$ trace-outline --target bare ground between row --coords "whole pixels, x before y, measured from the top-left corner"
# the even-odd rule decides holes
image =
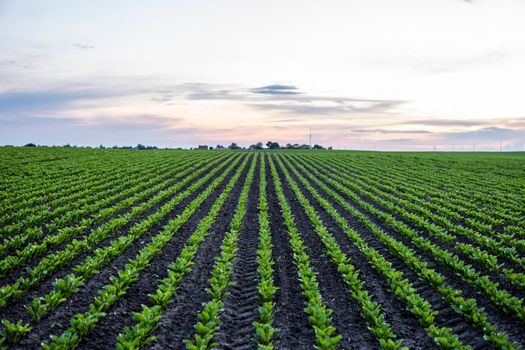
[[[465,298],[475,298],[479,306],[485,309],[491,323],[497,326],[498,330],[506,331],[511,340],[521,344],[525,343],[525,335],[520,330],[519,321],[501,311],[481,293],[475,290],[454,273],[440,266],[429,256],[421,253],[417,247],[384,223],[365,210],[331,185],[326,184],[333,190],[345,198],[347,202],[363,213],[370,220],[393,238],[399,241],[416,252],[418,259],[427,263],[429,267],[442,274],[445,278],[445,282],[454,288],[462,291]],[[412,281],[420,294],[426,298],[440,314],[438,318],[444,325],[453,329],[455,333],[459,335],[462,340],[476,347],[485,348],[489,346],[483,339],[481,334],[465,321],[448,306],[444,302],[441,297],[424,281],[415,282],[419,278],[403,262],[392,256],[377,238],[365,229],[366,239],[370,246],[379,248],[383,255],[391,262],[397,261],[394,266],[402,270],[405,274]],[[334,207],[348,220],[355,220],[357,228],[361,224],[334,201]],[[330,197],[313,183],[311,184],[326,198]]]
[[[59,334],[68,327],[70,318],[76,313],[86,311],[89,305],[94,299],[98,290],[109,282],[109,277],[116,274],[117,270],[123,268],[130,258],[134,258],[139,251],[152,240],[170,220],[177,217],[191,201],[197,197],[215,178],[215,176],[199,189],[181,202],[164,218],[130,246],[125,252],[101,269],[100,273],[93,277],[76,293],[67,301],[59,306],[55,311],[34,327],[32,334],[27,342],[27,346],[36,346],[41,341],[46,339],[50,333]],[[52,278],[20,300],[15,309],[10,311],[16,311],[18,316],[29,319],[29,317],[23,308],[32,298],[49,292],[52,288],[52,280],[62,277],[72,272],[72,268],[82,261],[89,253],[85,253],[75,259]],[[180,243],[180,236],[187,234],[190,226],[205,216],[207,208],[211,207],[212,202],[225,186],[224,181],[219,187],[201,206],[190,218],[187,224],[183,225],[170,242],[172,246]],[[97,247],[107,246],[113,240],[125,234],[133,226],[130,224],[122,231],[98,244]],[[146,217],[154,213],[160,206],[150,208]],[[164,256],[166,248],[157,258]]]

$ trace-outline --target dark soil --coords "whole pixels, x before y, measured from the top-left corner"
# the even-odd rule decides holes
[[[184,200],[178,205],[158,224],[153,227],[143,236],[132,244],[125,253],[104,267],[97,275],[93,277],[76,293],[38,324],[34,325],[30,337],[22,344],[24,348],[35,346],[46,339],[48,334],[61,334],[69,324],[69,319],[76,313],[85,312],[93,301],[98,290],[108,283],[110,276],[115,275],[117,270],[122,268],[131,259],[146,245],[151,242],[152,238],[161,231],[163,226],[170,220],[174,218],[214,180],[217,175],[205,184],[197,191]],[[140,286],[145,286],[143,282],[148,278],[154,283],[160,278],[154,269],[164,269],[164,273],[170,261],[163,265],[157,261],[164,258],[168,259],[173,249],[182,249],[183,237],[189,237],[202,217],[204,217],[214,201],[227,182],[227,177],[221,185],[201,206],[193,215],[187,223],[183,225],[164,249],[141,274],[147,273],[146,277],[140,277]],[[51,281],[30,293],[26,293],[23,299],[18,302],[15,308],[9,309],[4,317],[11,319],[20,318],[30,320],[30,318],[24,310],[23,305],[28,304],[32,298],[49,292],[52,288]],[[97,327],[92,334],[96,335],[93,344],[98,344],[102,327]],[[63,277],[72,271],[68,267],[59,272],[56,278]],[[132,286],[121,300],[134,291]],[[126,233],[132,225],[127,225],[122,234]],[[106,246],[114,237],[104,241]],[[114,333],[116,334],[122,330],[123,326]],[[130,310],[140,310],[140,305],[136,308]],[[115,340],[113,335],[111,342],[113,345]],[[106,344],[110,340],[106,339],[102,344]],[[159,207],[151,210],[148,215]],[[77,258],[76,263],[82,262]],[[69,267],[76,266],[71,263]],[[112,311],[109,316],[116,312]],[[104,318],[101,323],[105,322]]]
[[[274,268],[275,285],[279,288],[276,294],[275,299],[274,327],[278,328],[279,332],[277,338],[278,348],[285,349],[311,349],[315,341],[315,335],[311,326],[308,321],[308,315],[304,312],[305,304],[305,300],[302,294],[298,278],[298,274],[293,261],[293,253],[289,241],[289,237],[287,232],[273,184],[273,180],[270,174],[270,168],[267,164],[266,180],[268,185],[267,189],[268,203],[272,236]]]
[[[62,250],[72,241],[70,239],[66,239],[62,244],[46,252],[41,258],[33,260],[17,268],[4,278],[1,280],[1,284],[4,285],[10,284],[15,282],[17,278],[26,275],[26,271],[28,268],[32,268],[39,264],[42,259],[46,256]],[[154,192],[133,205],[125,208],[119,211],[108,218],[105,219],[101,222],[92,226],[85,232],[74,238],[82,241],[89,233],[113,219],[123,215],[131,211],[132,208],[146,202],[157,194],[159,192]],[[123,228],[119,232],[127,232],[127,227],[131,227],[133,224],[150,215],[154,212],[161,206],[169,201],[172,197],[165,199],[158,204],[152,207],[144,214],[138,218],[131,221]],[[149,187],[150,188],[154,187],[159,184],[163,183],[161,190],[167,189],[181,181],[183,179],[170,179],[163,176],[163,177]],[[186,188],[201,177],[205,176],[205,172],[204,174],[200,174],[198,178],[193,180],[191,183],[183,187]],[[125,197],[118,202],[126,199]],[[118,231],[115,235],[119,235]],[[97,245],[103,244],[102,242]]]
[[[436,347],[431,339],[413,316],[407,311],[401,301],[392,294],[388,293],[388,284],[380,274],[367,262],[366,258],[352,242],[339,226],[300,183],[288,168],[292,177],[301,189],[303,194],[314,207],[329,231],[340,245],[342,250],[351,258],[351,262],[359,271],[360,278],[375,301],[380,304],[383,311],[394,332],[405,340],[405,344],[411,348],[431,349]],[[337,281],[337,285],[327,288],[327,293],[334,293],[339,290],[339,296],[335,300],[345,300],[346,304],[335,304],[331,307],[334,312],[334,324],[340,318],[340,326],[336,327],[347,343],[341,342],[342,348],[378,348],[378,343],[374,336],[367,328],[366,322],[360,314],[361,307],[352,297],[348,289],[336,267],[326,256],[320,255],[317,262],[325,265],[318,273],[322,293],[325,283],[329,285]],[[312,247],[309,252],[310,257],[315,251],[324,253],[325,249],[320,240],[314,237],[305,237],[305,243]],[[304,219],[299,221],[308,221],[306,214],[301,213]],[[325,297],[329,306],[330,298]],[[299,215],[299,210],[295,215]],[[316,245],[312,244],[317,241]]]
[[[117,193],[114,189],[114,185],[118,184],[120,177],[116,176],[110,180],[112,181],[108,183],[105,178],[99,177],[95,183],[91,183],[91,187],[88,188],[84,186],[79,189],[84,190],[91,189],[91,192],[84,198],[85,202],[82,206],[78,207],[78,204],[71,206],[71,200],[60,203],[58,208],[47,207],[54,212],[46,220],[51,220],[61,214],[56,214],[56,209],[65,207],[66,206],[70,206],[74,210],[84,209],[88,206],[93,204],[96,202],[96,198],[102,190],[106,192],[111,196]],[[142,169],[141,176],[134,184],[140,184],[140,182],[148,176],[151,176],[155,174],[155,166],[151,166],[146,169]],[[71,226],[80,222],[82,218],[73,218],[73,219],[59,226],[59,228]],[[39,225],[42,229],[44,238],[48,234],[53,233],[48,231],[47,225],[44,223]],[[16,234],[23,234],[30,224],[26,224]],[[15,252],[7,252],[0,255],[3,257]],[[45,203],[38,205],[44,208],[50,204]],[[39,242],[43,239],[41,238],[31,242]],[[127,172],[122,172],[121,175],[127,175]],[[0,239],[0,242],[4,243],[4,239]],[[96,191],[91,188],[99,188]],[[32,227],[38,224],[32,224],[31,227]],[[164,176],[164,178],[168,178],[170,176]],[[74,192],[68,195],[77,193]],[[98,177],[92,177],[95,179]],[[112,206],[110,205],[106,206],[107,207]]]
[[[99,292],[121,268],[157,235],[168,222],[177,217],[221,172],[180,203],[164,218],[130,246],[124,253],[107,264],[82,287],[37,324],[33,322],[23,306],[52,290],[54,280],[65,276],[97,248],[106,246],[119,237],[127,234],[132,226],[155,212],[173,196],[150,208],[139,218],[132,220],[116,233],[77,257],[0,311],[0,319],[28,322],[32,328],[30,335],[17,344],[2,344],[12,349],[36,349],[53,334],[58,336],[68,328],[70,319],[77,313],[85,313]],[[194,264],[179,286],[153,334],[157,339],[142,348],[167,349],[184,349],[183,340],[193,338],[198,313],[210,298],[206,290],[215,259],[220,253],[221,245],[235,210],[249,168],[249,162],[243,170],[240,179],[229,195],[195,257]],[[239,235],[239,248],[231,278],[234,283],[225,297],[219,330],[214,340],[220,349],[257,349],[257,340],[253,323],[258,317],[259,298],[256,254],[259,242],[258,202],[260,164],[257,164],[248,198],[247,209]],[[332,324],[341,337],[339,349],[379,349],[379,344],[361,314],[361,306],[353,297],[337,268],[326,254],[326,249],[283,174],[283,170],[275,161],[287,200],[290,205],[312,267],[316,273],[322,298],[332,311]],[[274,282],[278,289],[275,296],[274,327],[280,329],[275,338],[276,349],[312,349],[315,344],[315,334],[305,311],[305,303],[286,228],[275,191],[269,163],[266,158],[267,196],[273,247]],[[437,349],[437,346],[413,314],[406,310],[405,303],[389,290],[388,281],[373,266],[337,223],[290,170],[297,162],[308,168],[313,167],[323,172],[327,169],[321,156],[308,158],[273,154],[269,157],[286,157],[292,165],[281,160],[303,194],[315,209],[324,224],[358,271],[364,287],[380,306],[386,321],[410,349]],[[217,188],[140,274],[139,278],[111,308],[79,345],[79,349],[115,349],[117,335],[126,327],[135,325],[132,313],[142,309],[141,305],[151,305],[148,295],[156,290],[160,281],[167,276],[167,266],[177,259],[185,243],[205,216],[237,168],[231,171]],[[435,324],[440,327],[448,327],[465,343],[476,349],[492,349],[491,345],[483,339],[483,334],[452,309],[440,294],[417,275],[415,271],[393,253],[367,228],[309,179],[306,174],[302,174],[322,197],[326,198],[355,231],[409,281],[416,290],[438,313]],[[484,295],[468,284],[454,272],[440,265],[428,254],[422,252],[393,228],[379,219],[324,180],[331,175],[330,171],[319,179],[341,196],[387,234],[413,250],[418,258],[443,276],[448,285],[462,292],[463,298],[474,298],[498,331],[504,331],[517,346],[525,347],[525,334],[522,323],[515,317],[504,312]],[[500,276],[491,274],[481,266],[465,258],[472,265],[518,297],[523,297],[523,293],[512,286]],[[4,285],[26,274],[24,267],[36,265],[42,258],[38,258],[0,281]],[[173,179],[168,171],[156,183],[166,181],[165,187],[172,186],[183,179]],[[400,216],[389,212],[394,217],[425,237],[430,236]],[[433,243],[450,252],[455,252],[455,248],[429,237]],[[341,175],[351,171],[351,166],[338,165],[334,167]],[[361,199],[381,210],[386,209],[358,192]],[[233,154],[225,157],[221,164],[225,168],[235,160]],[[174,194],[181,192],[207,174],[201,174]],[[342,157],[343,162],[352,162],[351,157]],[[65,248],[65,243],[48,253]],[[250,161],[254,155],[244,155]],[[413,160],[401,166],[409,167]],[[352,182],[352,174],[346,176]]]
[[[476,268],[476,270],[489,275],[493,281],[498,283],[519,298],[524,292],[511,284],[503,274],[493,274],[483,266],[472,260],[468,257],[457,251],[452,247],[440,242],[436,239],[425,233],[425,236],[435,244],[448,251],[455,254],[460,255],[463,260],[465,260]],[[505,262],[505,266],[513,266],[515,272],[521,272],[525,271],[519,266],[514,266],[513,262],[503,255],[495,254],[491,252],[479,245],[474,241],[459,235],[455,235],[455,241],[459,243],[464,243],[473,245],[487,251],[492,254],[497,256],[500,264]],[[389,213],[398,220],[403,222],[408,226],[415,230],[424,232],[424,228],[419,227],[409,222],[395,213],[391,212]],[[372,204],[383,211],[387,210],[379,204],[367,198],[359,193],[357,193],[362,199]],[[457,222],[451,220],[453,224],[460,226],[467,229],[472,229],[466,225],[463,218],[462,222]],[[374,185],[370,180],[359,179],[368,185],[385,190],[379,186]],[[349,170],[336,165],[336,169],[339,171],[345,172]],[[400,194],[394,193],[388,193],[395,198],[401,198]],[[428,218],[428,220],[438,226],[442,226],[438,222],[434,222],[433,220]],[[423,216],[408,209],[405,210],[421,217]],[[387,201],[392,201],[380,195],[379,197]],[[441,227],[446,231],[448,229]]]
[[[370,246],[379,250],[385,258],[393,263],[394,267],[404,272],[405,276],[413,283],[419,294],[430,302],[435,310],[439,311],[438,319],[439,324],[453,329],[454,333],[458,335],[462,341],[480,349],[490,348],[489,344],[483,339],[483,334],[476,330],[444,302],[440,295],[435,291],[424,281],[419,281],[417,275],[400,260],[392,255],[373,234],[369,232],[354,218],[336,203],[332,202],[335,208],[348,220],[354,220],[357,227],[362,226],[358,231],[367,241]],[[418,248],[388,226],[362,208],[332,186],[328,186],[348,200],[346,201],[359,210],[384,231],[397,240],[416,251],[419,259],[427,263],[429,267],[443,275],[447,284],[461,291],[464,298],[473,298],[477,300],[478,306],[484,308],[491,323],[497,325],[497,329],[506,332],[511,340],[519,344],[525,344],[525,334],[520,331],[521,327],[516,319],[506,314],[469,285],[461,280],[457,275],[440,266],[425,254],[418,253]],[[321,193],[328,197],[324,192],[312,184]]]
[[[206,290],[213,266],[215,257],[219,255],[222,242],[236,208],[239,196],[249,167],[249,163],[244,170],[237,185],[234,189],[226,202],[208,236],[201,245],[195,259],[195,264],[180,285],[171,305],[166,308],[155,333],[156,339],[151,347],[157,349],[184,349],[183,340],[192,338],[194,333],[194,325],[198,322],[197,315],[202,310],[202,305],[210,299]],[[246,220],[243,224],[245,227]]]
[[[258,278],[256,257],[259,240],[258,202],[259,192],[260,164],[259,159],[251,188],[249,193],[246,214],[243,227],[239,233],[239,248],[232,279],[234,285],[229,288],[229,293],[224,300],[224,310],[221,316],[221,325],[216,339],[221,349],[256,349],[255,337],[256,337],[255,329],[252,324],[257,319],[259,303],[258,299],[259,293],[257,289]]]

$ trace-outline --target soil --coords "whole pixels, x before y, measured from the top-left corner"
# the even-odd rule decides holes
[[[461,318],[442,298],[436,291],[424,281],[419,280],[418,276],[403,262],[389,252],[378,239],[357,220],[336,203],[331,204],[350,222],[354,222],[355,227],[370,246],[376,248],[388,261],[392,262],[394,267],[404,272],[405,276],[413,283],[418,293],[430,302],[435,310],[440,311],[437,319],[441,325],[451,328],[462,340],[475,348],[484,349],[492,347],[483,338],[482,334]],[[418,259],[427,263],[428,267],[433,269],[445,277],[445,282],[454,288],[462,291],[462,295],[465,299],[470,298],[476,299],[479,307],[484,308],[489,320],[493,325],[497,325],[497,329],[506,332],[511,340],[518,344],[525,344],[525,335],[521,330],[521,326],[517,320],[502,311],[494,305],[481,294],[466,283],[462,281],[460,277],[439,265],[425,254],[420,253],[416,247],[402,236],[361,207],[332,186],[328,186],[333,190],[345,198],[347,202],[363,213],[371,221],[392,237],[416,251]],[[327,194],[312,183],[314,188],[328,198]],[[359,197],[371,204],[372,202]]]
[[[139,251],[150,242],[153,237],[160,232],[166,223],[179,215],[190,202],[194,199],[219,175],[217,174],[199,189],[184,200],[178,205],[162,220],[136,241],[120,256],[102,269],[99,274],[93,277],[76,293],[65,303],[61,304],[54,312],[33,327],[30,337],[22,343],[24,348],[37,345],[46,340],[48,334],[59,334],[65,330],[69,324],[70,317],[79,312],[85,312],[93,301],[98,290],[108,283],[109,277],[116,274],[117,270],[123,268],[130,258],[134,258]],[[52,290],[52,280],[62,277],[72,272],[72,268],[82,261],[88,253],[73,260],[70,264],[51,279],[34,290],[28,293],[11,308],[3,311],[7,313],[1,316],[11,319],[31,319],[24,309],[24,305],[28,305],[32,298],[45,294]],[[225,186],[228,179],[225,179],[221,185],[200,207],[172,239],[168,245],[176,242],[180,243],[180,237],[186,233],[189,238],[190,231],[207,212],[214,200]],[[126,234],[133,224],[129,224],[116,235],[109,238],[97,245],[101,247],[108,245],[116,237]],[[163,257],[167,248],[156,257]],[[151,278],[157,280],[159,276],[152,274]],[[152,208],[150,214],[141,217],[145,218],[157,209]],[[156,259],[147,268],[153,268]],[[185,188],[198,180],[198,178],[189,183]],[[140,310],[140,306],[132,310]],[[143,282],[142,276],[139,281]],[[199,178],[206,175],[202,174]]]
[[[150,208],[139,218],[132,220],[116,233],[77,257],[0,311],[0,319],[21,320],[32,327],[30,335],[16,344],[4,343],[10,349],[36,349],[53,334],[59,335],[68,328],[70,319],[77,313],[85,313],[99,291],[129,260],[134,258],[170,220],[175,218],[220,174],[216,175],[179,204],[164,218],[130,246],[122,255],[112,260],[75,293],[38,323],[33,322],[25,310],[25,305],[52,290],[54,279],[66,276],[97,248],[104,247],[120,236],[127,234],[132,226],[155,212],[173,196]],[[183,340],[193,338],[198,313],[209,299],[207,291],[212,268],[233,215],[249,168],[249,163],[242,170],[240,179],[229,195],[195,257],[194,264],[181,282],[152,335],[156,338],[144,348],[163,349],[184,349]],[[224,308],[220,316],[220,325],[214,340],[220,349],[257,349],[257,337],[253,323],[258,317],[259,300],[257,262],[259,235],[258,209],[260,157],[248,197],[246,212],[239,234],[239,247],[231,279],[234,283],[223,300]],[[325,303],[332,312],[332,324],[341,338],[338,349],[378,349],[380,345],[361,314],[361,306],[353,297],[336,266],[326,254],[326,249],[279,165],[275,161],[284,192],[319,284],[319,289]],[[305,303],[286,227],[279,205],[267,156],[266,163],[267,198],[273,248],[274,282],[278,288],[274,301],[274,327],[279,329],[275,339],[276,349],[312,349],[315,344],[315,333],[305,311]],[[167,276],[167,266],[177,259],[185,243],[205,216],[237,168],[234,168],[142,272],[139,277],[79,344],[79,349],[114,349],[117,337],[124,327],[135,325],[132,312],[142,310],[142,304],[152,306],[148,295],[157,289],[159,281]],[[357,270],[364,287],[379,306],[395,334],[411,349],[438,349],[437,345],[414,315],[406,309],[405,303],[390,290],[387,281],[359,249],[339,225],[311,194],[282,158],[283,163],[302,193],[318,214],[324,225]],[[302,174],[319,194],[326,199],[371,248],[375,249],[410,282],[420,296],[429,302],[438,313],[435,322],[437,326],[450,328],[462,341],[476,349],[491,349],[491,344],[484,340],[482,332],[454,311],[441,295],[423,280],[406,263],[393,253],[359,220],[330,198],[328,194],[306,176]],[[447,284],[461,291],[464,298],[474,298],[498,330],[504,331],[517,346],[525,347],[525,335],[522,324],[515,317],[504,312],[484,295],[463,281],[461,277],[440,265],[429,255],[421,251],[395,230],[321,178],[326,185],[340,195],[388,235],[415,251],[418,258],[444,277]],[[524,296],[500,276],[491,274],[480,265],[464,259],[517,297]],[[319,157],[306,161],[300,160],[300,164],[326,169]],[[25,274],[21,267],[1,282],[6,284]],[[386,209],[358,192],[359,198],[379,209]],[[454,248],[429,238],[441,248],[454,253]],[[392,215],[420,234],[417,228],[398,215]],[[181,192],[207,174],[201,174],[176,193]],[[224,160],[225,168],[235,159],[228,155]],[[182,180],[169,179],[167,183],[171,186]],[[298,158],[285,156],[294,165]],[[40,259],[36,259],[23,268],[37,264]],[[49,252],[62,249],[65,244]],[[256,155],[250,154],[248,162]]]

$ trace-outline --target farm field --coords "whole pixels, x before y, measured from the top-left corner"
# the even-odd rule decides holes
[[[399,153],[343,151],[139,151],[63,148],[4,148],[0,148],[0,346],[9,349],[209,349],[400,349],[524,349],[525,345],[525,153]]]

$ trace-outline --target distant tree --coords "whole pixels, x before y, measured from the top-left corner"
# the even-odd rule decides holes
[[[211,146],[210,145],[209,150],[213,150],[213,146]]]
[[[330,147],[329,145],[328,150],[332,150],[333,149],[331,145]]]
[[[279,143],[270,141],[269,140],[266,144],[266,146],[270,149],[279,149],[280,147]]]
[[[316,144],[313,146],[313,149],[318,150],[323,150],[324,148],[323,146]]]
[[[100,147],[98,148],[102,149],[106,149],[105,148],[102,144],[98,146]]]
[[[227,147],[231,150],[237,150],[242,148],[240,147],[235,143],[232,143]]]
[[[28,143],[23,146],[25,147],[36,147],[36,144],[32,143]]]

